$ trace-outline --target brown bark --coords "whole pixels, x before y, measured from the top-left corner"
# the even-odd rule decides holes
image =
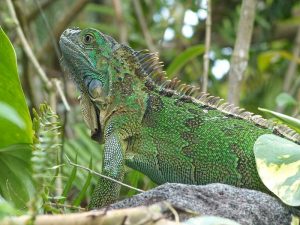
[[[235,44],[233,53],[231,59],[231,65],[229,73],[229,84],[228,101],[233,104],[238,105],[240,96],[240,88],[243,77],[247,67],[248,61],[248,55],[251,39],[254,21],[255,16],[255,12],[257,0],[243,0],[241,8],[239,24],[238,25],[237,36]]]
[[[75,213],[56,215],[40,215],[36,216],[34,223],[36,225],[66,225],[64,224],[73,225],[95,225],[124,224],[131,225],[135,224],[156,225],[171,225],[180,224],[164,219],[162,212],[167,209],[164,204],[157,204],[147,207],[140,207],[107,211],[93,211],[81,213]],[[30,216],[21,216],[19,217],[12,217],[6,218],[1,221],[1,225],[5,225],[16,224],[23,225],[28,224],[31,218]]]
[[[203,57],[204,61],[203,74],[203,79],[202,90],[203,92],[207,92],[208,77],[209,71],[209,55],[211,39],[211,0],[207,0],[207,14],[206,23],[205,42],[205,53]]]

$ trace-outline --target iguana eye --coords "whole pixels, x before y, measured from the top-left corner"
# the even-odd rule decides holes
[[[83,42],[86,44],[91,44],[94,40],[94,36],[93,35],[88,33],[89,34],[85,34],[83,38]]]

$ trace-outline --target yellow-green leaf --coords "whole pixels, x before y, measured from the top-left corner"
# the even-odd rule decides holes
[[[258,57],[257,61],[258,63],[258,67],[261,72],[264,72],[271,64],[276,62],[280,59],[283,58],[292,61],[293,59],[296,63],[300,64],[300,58],[294,58],[293,54],[287,51],[279,50],[272,50],[261,53]]]
[[[255,158],[257,166],[258,173],[262,181],[268,189],[281,199],[285,204],[292,206],[300,206],[300,146],[293,142],[275,135],[271,134],[265,134],[258,138],[254,145],[254,150]]]

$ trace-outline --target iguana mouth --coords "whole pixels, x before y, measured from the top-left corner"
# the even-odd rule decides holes
[[[100,143],[104,142],[103,141],[103,133],[101,128],[100,119],[100,111],[97,106],[96,107],[93,103],[94,106],[97,119],[96,122],[97,120],[97,129],[93,131],[91,131],[91,138],[96,141]]]
[[[91,138],[96,141],[100,143],[104,142],[103,141],[103,135],[100,118],[100,110],[93,101],[92,102],[90,98],[87,93],[83,93],[80,97],[80,102],[81,110],[84,121],[88,127],[91,131]]]

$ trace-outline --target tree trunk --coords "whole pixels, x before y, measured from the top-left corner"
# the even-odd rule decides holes
[[[239,24],[238,25],[237,36],[235,44],[233,53],[231,59],[231,65],[229,73],[229,84],[228,101],[233,104],[238,105],[240,96],[240,88],[244,73],[247,67],[248,61],[248,53],[251,40],[252,33],[255,16],[255,12],[257,0],[243,0],[241,8]]]

